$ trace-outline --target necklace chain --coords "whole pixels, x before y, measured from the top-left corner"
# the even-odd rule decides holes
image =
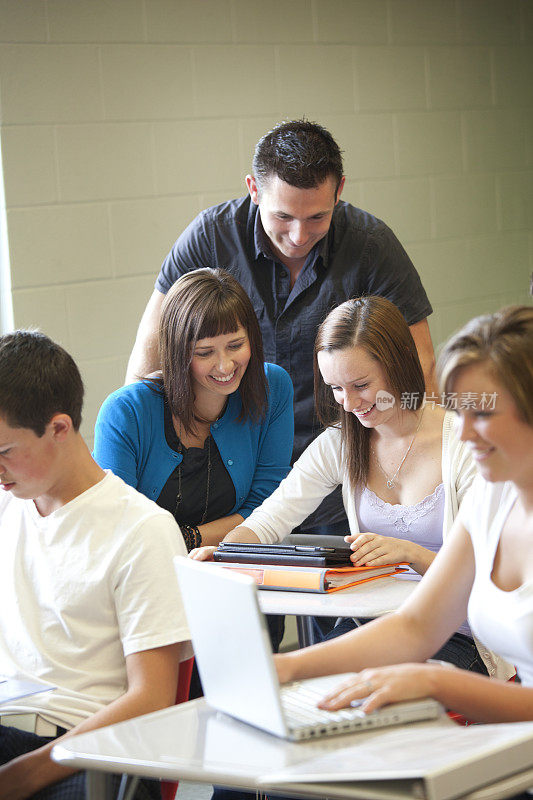
[[[211,435],[209,434],[207,438],[208,454],[206,488],[206,497],[204,510],[201,520],[196,524],[199,525],[204,524],[207,517],[210,491],[211,463]],[[176,503],[174,511],[175,518],[182,501],[182,468],[183,458],[178,465],[178,490],[176,498]],[[181,425],[180,423],[179,438],[179,446],[178,451],[181,456],[182,454],[183,447],[181,438],[182,432]]]
[[[391,478],[388,478],[387,474],[383,468],[375,450],[372,446],[371,450],[375,458],[377,464],[386,479],[386,486],[390,489],[395,488],[395,481],[405,461],[411,450],[421,425],[424,411],[422,407],[422,412],[417,426],[411,441],[396,470]]]

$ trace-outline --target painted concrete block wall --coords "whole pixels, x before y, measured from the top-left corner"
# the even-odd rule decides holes
[[[345,152],[347,180],[345,198],[384,218],[399,236],[419,271],[435,309],[430,321],[436,345],[470,316],[513,302],[528,302],[528,277],[533,264],[533,4],[528,0],[31,0],[29,0],[0,0],[0,68],[1,136],[15,325],[36,325],[64,344],[81,365],[88,392],[83,432],[90,441],[97,408],[107,393],[121,384],[137,325],[163,257],[184,226],[204,207],[241,194],[256,140],[277,121],[304,115],[329,127]]]

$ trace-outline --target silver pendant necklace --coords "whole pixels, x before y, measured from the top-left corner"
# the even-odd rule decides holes
[[[390,489],[395,488],[395,481],[405,461],[411,450],[416,437],[421,425],[424,411],[424,407],[422,410],[419,421],[411,441],[392,478],[388,478],[387,474],[383,468],[375,450],[373,447],[370,448],[373,455],[374,455],[376,463],[386,479],[386,486]]]

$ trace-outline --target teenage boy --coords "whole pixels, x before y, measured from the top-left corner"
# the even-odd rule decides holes
[[[85,776],[54,763],[49,754],[58,736],[84,732],[169,706],[174,702],[180,660],[189,657],[189,635],[173,568],[174,555],[187,555],[180,531],[171,515],[95,463],[79,431],[84,388],[77,366],[65,350],[39,332],[20,331],[0,337],[0,543],[2,555],[0,562],[0,674],[42,681],[55,688],[0,705],[0,798],[84,799]],[[159,782],[144,781],[135,798],[160,798]]]

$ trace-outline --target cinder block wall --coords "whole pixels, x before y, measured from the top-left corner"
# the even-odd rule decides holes
[[[147,0],[0,0],[1,138],[15,325],[36,325],[64,344],[80,363],[88,391],[84,433],[90,441],[97,408],[108,392],[121,384],[137,325],[162,259],[181,230],[202,207],[242,194],[255,140],[278,120],[305,115],[330,127],[346,154],[346,198],[384,218],[395,230],[416,264],[435,308],[430,327],[437,344],[470,316],[512,302],[527,302],[528,273],[533,269],[533,6],[531,0]]]

